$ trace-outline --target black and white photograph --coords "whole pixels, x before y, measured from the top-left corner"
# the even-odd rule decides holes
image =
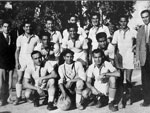
[[[150,113],[150,0],[76,0],[25,0],[11,1],[5,0],[0,0],[0,113]]]

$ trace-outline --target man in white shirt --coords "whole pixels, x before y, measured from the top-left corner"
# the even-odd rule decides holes
[[[82,37],[80,37],[82,41],[83,40],[86,38],[87,38],[86,32],[85,31],[82,27],[78,26],[77,33],[78,34]],[[68,25],[70,23],[77,24],[77,17],[75,15],[71,15],[70,17],[69,15]],[[69,37],[69,33],[68,29],[65,29],[63,32],[63,40],[69,40],[70,38]]]
[[[57,64],[58,60],[57,52],[59,48],[59,45],[56,43],[55,45],[52,41],[51,43],[49,38],[50,36],[50,34],[46,32],[42,32],[40,36],[41,42],[42,43],[38,43],[36,47],[35,46],[34,50],[40,51],[42,55],[43,60],[47,61],[48,59],[52,64],[53,65]]]
[[[74,61],[78,61],[77,60],[82,62],[83,65],[86,65],[87,59],[87,50],[88,48],[87,41],[86,39],[82,40],[84,39],[81,40],[80,35],[77,34],[77,25],[74,23],[75,24],[71,23],[69,25],[68,23],[68,28],[69,36],[70,40],[64,40],[62,44],[62,48],[63,50],[65,49],[69,49],[73,51],[74,53]]]
[[[111,36],[109,31],[108,27],[104,25],[100,25],[100,15],[97,13],[93,13],[91,17],[91,21],[93,26],[90,30],[89,33],[88,38],[92,40],[92,50],[96,49],[98,45],[96,38],[96,34],[101,32],[105,32],[107,34],[107,38]]]
[[[76,107],[81,110],[84,109],[84,108],[81,101],[85,98],[83,97],[87,97],[87,90],[85,88],[86,74],[82,65],[80,62],[74,62],[73,59],[73,55],[74,55],[73,51],[72,51],[68,49],[67,49],[63,51],[63,55],[64,59],[65,60],[63,64],[59,66],[58,70],[59,76],[60,74],[59,85],[60,89],[62,93],[62,97],[65,98],[71,94],[76,93],[76,98],[75,103],[76,101]],[[69,90],[69,94],[67,93]]]
[[[58,44],[59,46],[59,48],[58,48],[56,53],[54,54],[58,57],[60,55],[61,49],[60,51],[61,47],[62,41],[62,36],[60,32],[61,31],[59,31],[55,29],[54,20],[51,18],[47,18],[46,21],[45,28],[46,26],[45,32],[51,33],[50,34],[50,38],[49,36],[50,40],[48,41],[55,43],[53,44]]]
[[[109,104],[109,109],[113,111],[117,111],[118,109],[118,108],[114,106],[114,97],[113,99],[110,95],[110,92],[108,92],[109,86],[110,88],[109,83],[109,78],[114,77],[112,78],[120,76],[119,75],[119,74],[116,69],[110,62],[106,61],[105,62],[105,57],[104,52],[100,49],[96,49],[92,51],[92,55],[94,60],[94,63],[90,65],[88,69],[87,70],[87,86],[91,89],[92,93],[93,94],[98,96],[97,100],[98,102],[96,107],[103,107],[101,106],[105,103],[102,103],[102,97],[103,95],[108,96],[109,96],[109,101],[108,106]],[[92,85],[92,79],[94,79],[94,85]]]
[[[26,90],[25,92],[25,96],[27,99],[32,97],[33,98],[34,106],[37,107],[39,106],[39,96],[42,95],[43,95],[43,91],[46,90],[48,91],[48,104],[47,109],[50,110],[54,109],[54,97],[56,88],[55,85],[55,79],[57,76],[57,75],[54,70],[53,67],[49,61],[45,62],[42,62],[42,56],[40,52],[38,51],[33,51],[31,54],[32,59],[33,61],[33,65],[31,67],[27,67],[27,68],[25,72],[24,79],[25,77],[25,86]]]
[[[126,92],[126,97],[127,99],[122,103],[124,108],[125,103],[126,104],[132,104],[131,93],[132,86],[132,82],[131,80],[132,74],[134,67],[134,52],[133,52],[135,48],[134,41],[136,38],[137,33],[136,30],[135,30],[128,28],[127,23],[128,25],[128,20],[127,16],[121,16],[119,21],[120,27],[121,28],[116,31],[115,31],[113,36],[112,43],[115,47],[116,50],[117,48],[118,53],[116,54],[120,54],[121,58],[120,56],[122,66],[117,68],[121,69],[120,70],[121,79],[120,82],[121,83],[120,86],[122,86],[124,81],[124,77],[125,79],[126,89],[125,87],[124,92]],[[124,76],[124,72],[126,72],[125,74]]]
[[[19,103],[20,99],[21,101],[22,88],[22,84],[24,72],[27,66],[29,66],[33,63],[31,58],[31,54],[34,49],[34,48],[40,41],[38,36],[32,33],[32,27],[31,22],[27,21],[26,20],[23,24],[23,28],[24,32],[22,35],[18,36],[16,44],[16,49],[15,56],[16,66],[18,78],[16,85],[16,91],[17,97],[15,103],[14,101],[14,105],[20,104]]]

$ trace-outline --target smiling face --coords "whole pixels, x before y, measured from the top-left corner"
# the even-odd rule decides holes
[[[52,20],[47,20],[46,25],[45,25],[47,30],[48,30],[52,31],[54,26],[54,25]]]
[[[148,25],[150,21],[150,16],[148,12],[145,12],[141,14],[142,19],[145,25]]]
[[[93,15],[91,21],[92,21],[92,25],[95,26],[97,26],[99,23],[99,19],[97,15]]]
[[[23,28],[25,32],[25,33],[30,34],[31,32],[31,24],[30,23],[26,23]]]
[[[67,53],[64,57],[64,59],[66,63],[66,64],[70,64],[73,63],[73,54],[69,53]]]
[[[75,39],[77,35],[77,30],[74,28],[69,28],[68,31],[69,31],[69,35],[71,39]]]

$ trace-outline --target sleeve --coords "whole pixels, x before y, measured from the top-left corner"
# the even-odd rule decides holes
[[[88,49],[87,39],[85,39],[83,40],[82,49]]]
[[[93,73],[92,66],[93,65],[89,66],[89,67],[86,72],[87,76],[87,77],[92,78],[94,77],[92,73]]]
[[[58,84],[59,84],[63,83],[64,77],[64,73],[62,68],[62,64],[61,67],[60,65],[58,69],[58,73],[60,77],[60,78],[58,82]]]
[[[113,44],[117,44],[118,42],[117,32],[115,32],[113,36],[112,43]]]
[[[20,35],[17,39],[16,43],[16,47],[21,47],[21,39]]]
[[[88,36],[89,39],[93,39],[92,38],[91,32],[92,32],[90,28]]]
[[[78,75],[82,80],[86,81],[86,74],[82,65],[80,62],[76,62],[75,67],[76,71]]]
[[[133,30],[132,34],[133,32],[133,38],[137,38],[137,31],[135,30]]]
[[[106,25],[105,31],[107,35],[107,39],[109,37],[111,37],[110,32],[108,27]]]
[[[80,35],[81,34],[85,40],[86,36],[87,38],[87,35],[84,29],[80,27],[79,29],[78,27],[78,31]]]
[[[59,34],[58,36],[59,42],[60,45],[62,42],[62,36],[60,32],[58,32]]]
[[[116,71],[116,68],[109,62],[105,62],[105,65],[110,72],[112,72]]]
[[[46,72],[51,73],[54,69],[51,63],[49,62],[51,61],[47,61],[45,65]]]
[[[24,78],[31,79],[32,74],[32,70],[29,68],[28,67],[25,71]]]
[[[63,48],[67,48],[67,40],[65,40],[63,39],[61,47]]]

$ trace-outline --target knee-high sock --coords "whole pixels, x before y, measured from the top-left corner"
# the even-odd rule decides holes
[[[22,84],[17,83],[16,86],[16,94],[18,98],[20,98],[22,94]]]
[[[76,94],[76,102],[77,104],[81,103],[82,95],[77,93]]]
[[[116,93],[116,88],[109,88],[109,103],[114,100]]]

